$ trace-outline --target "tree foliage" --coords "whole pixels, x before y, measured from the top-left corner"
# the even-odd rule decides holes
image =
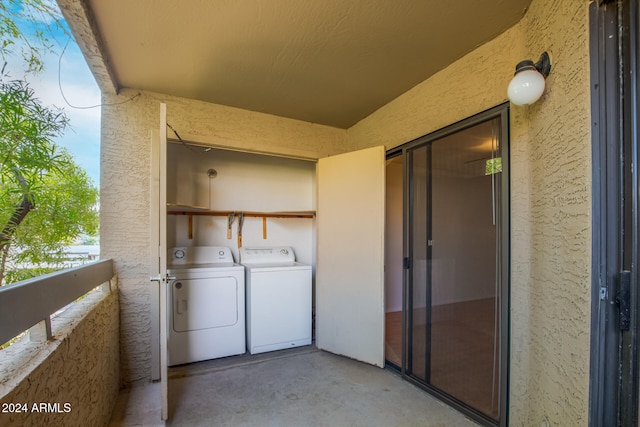
[[[53,0],[0,0],[0,56],[5,61],[14,60],[17,55],[25,66],[28,73],[36,73],[43,70],[44,66],[42,59],[45,54],[52,51],[54,47],[52,29],[60,29],[64,31],[62,23],[62,17]],[[28,31],[23,30],[27,25],[31,29]]]
[[[56,107],[43,105],[25,80],[12,80],[2,69],[0,77],[0,284],[26,278],[24,266],[30,269],[26,274],[44,272],[59,265],[62,248],[72,243],[81,234],[96,235],[98,226],[97,212],[98,192],[84,170],[77,166],[67,151],[55,144],[55,139],[61,137],[69,125],[69,121],[63,110]],[[54,46],[46,35],[51,25],[60,25],[59,15],[53,4],[45,0],[0,0],[0,55],[5,61],[14,59],[18,52],[28,74],[40,71],[43,67],[42,56]],[[33,29],[33,33],[25,33],[19,23],[28,23],[25,28]]]
[[[34,190],[36,206],[16,230],[13,236],[11,245],[5,248],[9,263],[6,275],[7,282],[13,282],[65,267],[68,260],[63,252],[64,247],[72,244],[79,235],[95,235],[98,230],[98,217],[97,210],[98,190],[91,183],[85,171],[74,164],[69,154],[62,150],[57,161],[58,167],[44,174],[38,188]],[[31,268],[23,268],[26,264]]]

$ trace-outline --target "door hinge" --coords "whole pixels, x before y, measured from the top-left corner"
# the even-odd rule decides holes
[[[406,269],[410,269],[410,259],[408,257],[404,257],[403,260],[403,268]]]
[[[621,331],[628,331],[630,328],[631,312],[630,307],[631,303],[630,299],[631,287],[631,271],[621,271],[619,275],[618,292],[616,300],[619,306],[619,327]]]

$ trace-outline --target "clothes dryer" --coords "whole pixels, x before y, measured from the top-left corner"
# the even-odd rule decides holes
[[[169,251],[169,299],[171,306],[169,310],[169,323],[168,362],[170,366],[246,353],[245,312],[245,284],[244,269],[241,265],[234,263],[233,256],[229,248],[225,247],[199,246],[201,247],[176,247]]]

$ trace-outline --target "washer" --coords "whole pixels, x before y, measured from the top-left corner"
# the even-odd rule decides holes
[[[167,271],[172,278],[169,282],[170,296],[169,324],[168,361],[169,366],[246,353],[245,314],[245,279],[243,266],[234,263],[233,256],[230,249],[226,247],[201,246],[199,247],[177,247],[169,250],[170,265]]]
[[[248,351],[253,354],[306,345],[311,345],[312,267],[295,261],[295,255],[292,247],[240,248],[240,262],[245,266],[246,278],[247,342]]]

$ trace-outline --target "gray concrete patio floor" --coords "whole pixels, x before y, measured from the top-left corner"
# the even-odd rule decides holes
[[[131,426],[297,426],[346,426],[351,427],[370,426],[476,426],[477,424],[399,377],[393,372],[308,347],[261,354],[226,358],[180,366],[169,370],[170,421],[160,422],[160,383],[139,384],[121,391],[110,423],[110,427]]]

